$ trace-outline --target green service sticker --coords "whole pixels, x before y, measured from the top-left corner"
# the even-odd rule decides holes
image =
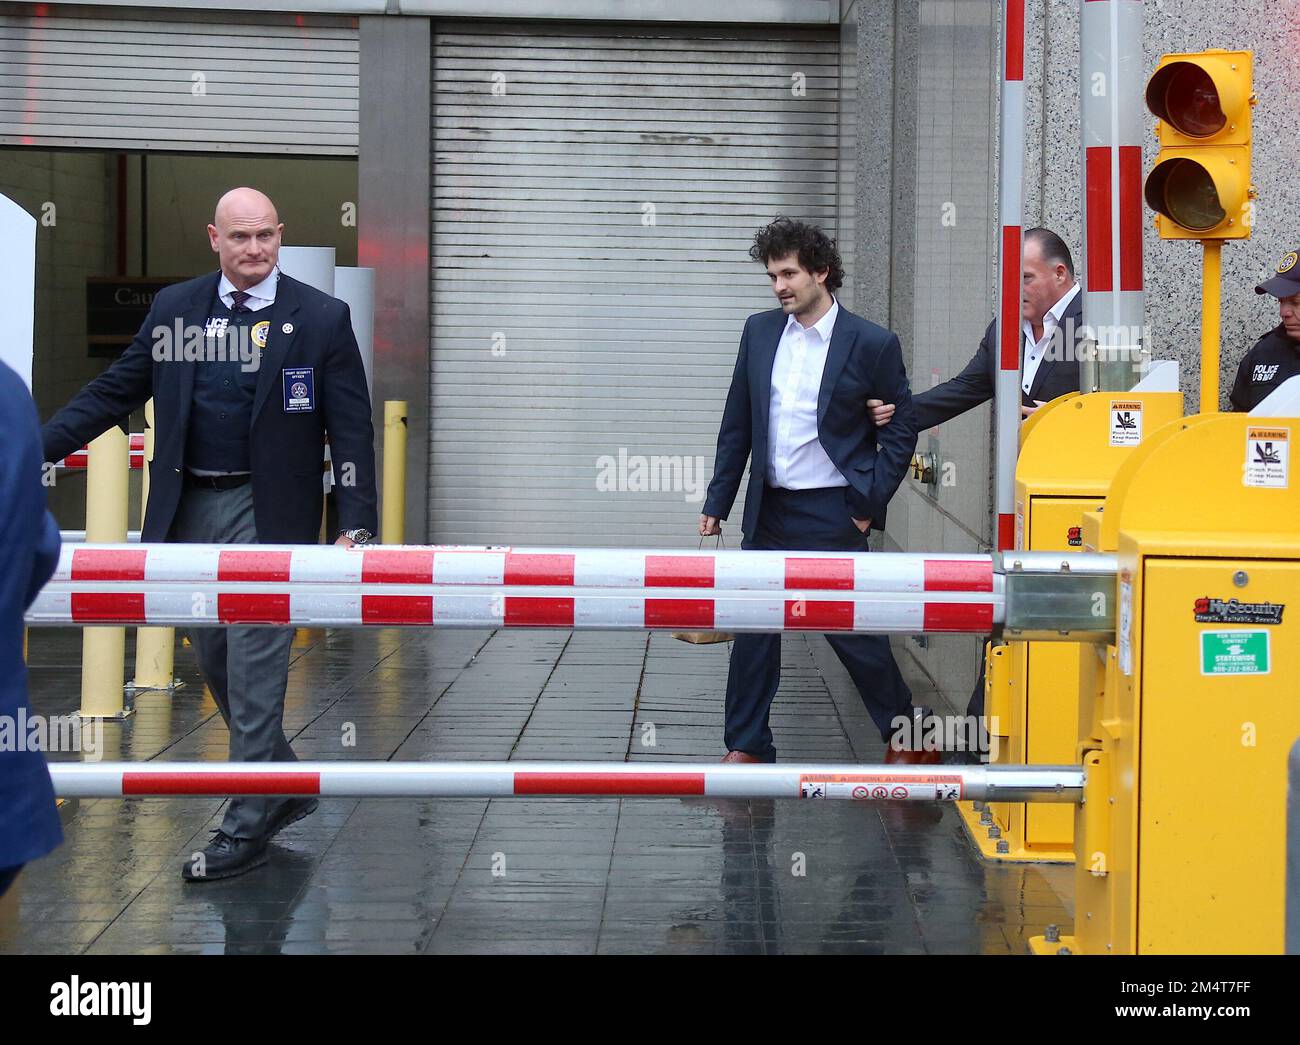
[[[1269,633],[1263,630],[1237,631],[1205,631],[1201,633],[1201,674],[1209,675],[1268,674],[1270,669],[1269,658]]]

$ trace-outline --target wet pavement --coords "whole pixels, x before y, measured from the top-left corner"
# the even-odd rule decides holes
[[[73,800],[63,805],[65,845],[29,867],[0,905],[0,953],[975,953],[1023,953],[1026,940],[1050,923],[1070,924],[1071,868],[993,865],[979,858],[951,805],[703,799],[322,799],[318,812],[277,836],[267,865],[233,880],[183,884],[178,868],[220,822],[220,799]],[[465,632],[385,630],[298,633],[289,680],[285,727],[301,759],[715,761],[722,753],[722,703],[729,645],[688,646],[664,634],[531,631]],[[772,720],[781,761],[881,762],[884,749],[845,673],[820,635],[785,637],[783,681]],[[185,649],[177,648],[177,672],[187,683],[173,694],[139,693],[133,717],[104,726],[103,760],[224,760],[228,734]],[[35,712],[63,715],[79,706],[80,631],[33,630],[29,654]],[[954,711],[901,650],[898,657],[918,702]]]

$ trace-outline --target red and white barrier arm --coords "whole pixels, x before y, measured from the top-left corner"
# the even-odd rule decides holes
[[[1003,0],[999,157],[999,226],[996,331],[998,369],[995,388],[995,463],[996,549],[1005,550],[1021,546],[1016,533],[1020,526],[1015,498],[1015,472],[1019,443],[1021,390],[1021,336],[1023,176],[1025,141],[1024,72],[1025,34],[1025,0]]]
[[[29,626],[126,625],[185,627],[245,625],[332,628],[419,626],[447,628],[504,628],[531,627],[585,630],[719,630],[733,632],[807,631],[914,634],[936,632],[987,634],[1004,621],[1002,592],[899,593],[800,589],[776,591],[667,588],[650,590],[562,587],[495,587],[463,585],[194,582],[102,581],[50,581],[25,616]]]
[[[1018,801],[1079,802],[1082,795],[1084,771],[1080,766],[905,766],[838,764],[745,765],[636,763],[482,762],[416,763],[366,762],[220,763],[53,763],[48,765],[56,794],[64,798],[271,795],[340,797],[475,798],[558,796],[605,797],[673,797],[792,798],[906,801]]]
[[[994,593],[998,582],[990,555],[850,553],[751,551],[687,551],[486,547],[382,546],[345,549],[332,546],[236,546],[181,544],[107,544],[64,548],[53,581],[231,582],[306,585],[355,585],[520,587],[785,591],[797,589],[901,593]]]
[[[144,461],[144,435],[140,433],[132,433],[129,438],[129,468],[134,469],[142,469]],[[55,464],[56,469],[77,470],[85,470],[88,462],[88,448],[84,447]]]

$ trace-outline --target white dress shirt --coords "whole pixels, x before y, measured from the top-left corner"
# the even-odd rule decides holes
[[[1029,393],[1038,370],[1055,332],[1059,326],[1062,315],[1076,295],[1080,292],[1080,286],[1077,282],[1073,287],[1060,298],[1045,315],[1043,322],[1043,336],[1038,341],[1034,340],[1031,323],[1026,320],[1021,323],[1025,342],[1025,352],[1022,376],[1022,388],[1025,394]]]
[[[244,301],[245,307],[254,312],[264,309],[274,303],[279,273],[278,266],[275,266],[267,277],[260,283],[248,289],[249,298]],[[227,308],[233,308],[233,294],[237,289],[223,271],[219,281],[218,294],[220,299]]]
[[[816,324],[806,329],[793,315],[789,316],[779,342],[772,370],[769,412],[768,484],[787,489],[805,489],[848,486],[848,482],[828,457],[819,441],[817,427],[817,404],[832,331],[839,311],[838,303],[832,298],[832,306]]]

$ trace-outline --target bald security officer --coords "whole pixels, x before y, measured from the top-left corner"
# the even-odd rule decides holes
[[[221,544],[316,544],[321,526],[323,450],[329,436],[340,527],[336,545],[365,544],[377,528],[371,407],[362,363],[346,304],[279,272],[277,262],[283,228],[271,199],[253,188],[236,188],[221,197],[207,231],[220,271],[161,290],[133,343],[108,370],[81,390],[44,428],[45,460],[59,460],[154,398],[156,446],[142,540]],[[296,760],[282,727],[292,627],[199,628],[190,631],[201,672],[230,731],[229,758],[240,763]],[[181,866],[186,881],[202,881],[238,875],[267,862],[267,843],[279,830],[316,810],[315,799],[233,798],[213,841]]]

